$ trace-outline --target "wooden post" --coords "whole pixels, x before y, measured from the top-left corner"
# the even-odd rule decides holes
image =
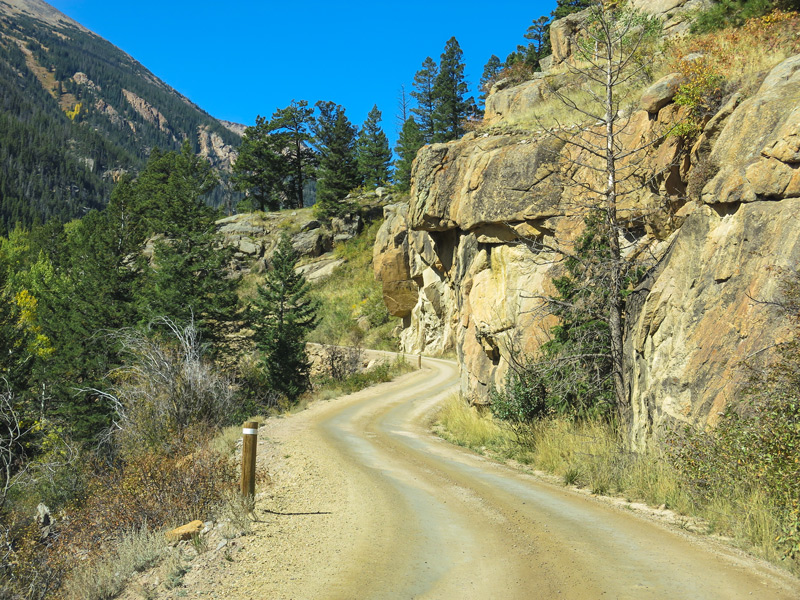
[[[422,367],[422,356],[420,353],[418,356],[418,369],[421,369]]]
[[[254,497],[255,493],[255,475],[258,429],[259,423],[254,421],[249,421],[244,423],[243,428],[242,463],[241,492],[244,497]]]

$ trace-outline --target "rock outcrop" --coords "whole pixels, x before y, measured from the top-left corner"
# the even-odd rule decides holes
[[[165,116],[160,111],[145,100],[129,90],[123,89],[123,95],[126,100],[131,106],[143,119],[157,127],[160,131],[171,134],[172,130]]]
[[[228,172],[232,171],[232,166],[236,159],[238,154],[234,147],[225,143],[221,136],[212,130],[208,125],[198,127],[197,133],[200,147],[199,154],[208,160],[215,169]]]
[[[626,317],[625,369],[634,413],[631,445],[642,446],[654,430],[669,422],[713,423],[725,404],[735,399],[746,379],[742,364],[756,356],[764,359],[787,331],[771,303],[780,291],[776,269],[796,264],[800,256],[797,230],[800,212],[800,55],[777,65],[754,96],[744,101],[735,96],[709,121],[693,148],[684,148],[680,138],[659,136],[686,114],[671,102],[675,81],[665,81],[632,117],[623,143],[632,148],[646,140],[656,141],[635,164],[649,184],[632,190],[620,203],[622,219],[628,221],[629,247],[650,257],[650,275],[631,296]],[[576,151],[546,132],[508,135],[470,134],[455,142],[425,146],[415,159],[410,205],[388,206],[375,250],[375,272],[384,284],[384,297],[393,314],[405,318],[401,339],[404,352],[438,353],[454,348],[462,365],[462,393],[482,403],[489,385],[502,385],[510,365],[534,355],[555,322],[543,300],[553,294],[552,279],[562,272],[560,256],[550,249],[568,246],[583,226],[579,207],[592,199],[569,181],[589,181],[592,173],[565,158]],[[503,90],[508,98],[520,91]]]
[[[632,0],[631,4],[633,8],[646,14],[659,18],[662,23],[663,31],[666,36],[683,35],[690,27],[692,15],[713,4],[715,0]],[[570,59],[575,51],[578,38],[588,19],[588,9],[577,13],[574,13],[553,22],[550,28],[550,33],[552,52],[552,60],[547,60],[547,66],[558,65]]]
[[[284,231],[289,234],[293,247],[301,259],[297,271],[305,275],[308,281],[317,282],[331,275],[334,270],[344,262],[332,254],[335,245],[346,242],[361,233],[366,223],[371,222],[381,215],[384,204],[393,202],[393,196],[387,194],[380,198],[376,192],[369,192],[360,196],[348,197],[357,208],[353,212],[331,220],[330,224],[323,224],[313,217],[312,209],[308,208],[289,211],[243,213],[219,219],[216,223],[216,228],[221,244],[233,249],[233,260],[230,266],[232,276],[236,277],[252,272],[263,272]]]

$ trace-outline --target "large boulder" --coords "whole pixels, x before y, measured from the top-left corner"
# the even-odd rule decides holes
[[[550,27],[550,35],[552,51],[552,64],[557,65],[569,59],[572,55],[575,49],[576,37],[583,28],[588,17],[586,10],[581,12],[571,14],[561,19],[553,21]]]
[[[748,361],[767,355],[776,342],[786,335],[786,323],[772,302],[779,294],[779,281],[775,274],[776,268],[793,268],[800,260],[800,237],[796,234],[800,219],[800,198],[778,202],[755,202],[724,210],[702,205],[694,206],[670,244],[670,250],[656,273],[641,286],[638,300],[632,304],[625,354],[630,372],[631,394],[634,419],[633,445],[643,447],[651,433],[665,424],[676,422],[713,424],[728,403],[735,400],[749,378]]]
[[[534,106],[543,101],[548,91],[548,84],[541,76],[516,86],[495,90],[486,98],[484,118],[484,123],[488,125],[497,123],[511,115],[520,115],[533,110]]]
[[[562,186],[557,166],[558,154],[563,145],[558,139],[546,136],[515,135],[511,136],[493,136],[427,146],[418,153],[414,166],[409,220],[412,228],[429,231],[442,231],[453,229],[471,230],[484,224],[499,223],[518,223],[541,220],[559,214],[558,204]]]
[[[301,256],[318,257],[332,249],[330,234],[321,229],[315,229],[308,231],[302,231],[291,238],[293,249]]]
[[[650,113],[657,113],[662,108],[672,102],[681,85],[685,82],[685,77],[680,73],[672,73],[661,78],[648,88],[643,94],[640,101],[640,105],[642,109]]]
[[[784,61],[773,69],[754,96],[742,102],[726,121],[710,155],[710,159],[718,172],[702,189],[702,201],[709,204],[751,202],[761,199],[780,199],[800,196],[800,91],[800,54]]]

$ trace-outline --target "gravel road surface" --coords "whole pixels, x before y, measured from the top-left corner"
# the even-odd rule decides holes
[[[733,549],[529,475],[450,445],[430,434],[431,415],[440,401],[456,389],[458,374],[455,362],[424,358],[422,370],[350,396],[316,404],[301,413],[268,422],[259,433],[259,460],[273,482],[258,498],[253,535],[232,539],[225,547],[200,555],[183,581],[182,597],[262,599],[551,599],[800,599],[800,581]]]

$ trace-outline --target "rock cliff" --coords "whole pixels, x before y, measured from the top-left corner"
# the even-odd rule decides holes
[[[706,126],[693,148],[684,148],[680,138],[659,136],[686,115],[670,101],[676,87],[672,74],[646,92],[640,108],[633,112],[625,143],[633,147],[645,140],[657,140],[638,165],[650,183],[628,195],[621,206],[634,250],[649,257],[650,276],[633,292],[626,316],[625,368],[635,418],[630,443],[641,447],[652,432],[667,422],[713,423],[723,406],[735,398],[746,378],[743,362],[765,356],[786,331],[771,301],[779,294],[776,267],[791,267],[800,257],[797,229],[800,206],[800,64],[799,55],[775,67],[755,94],[743,101],[735,95]],[[410,204],[388,206],[375,249],[376,276],[383,281],[385,302],[394,316],[403,317],[402,350],[436,354],[454,348],[462,365],[462,392],[475,402],[485,402],[487,387],[502,384],[509,365],[535,353],[555,322],[544,308],[544,297],[553,294],[552,279],[562,271],[558,254],[547,250],[570,243],[583,226],[577,207],[587,197],[569,182],[592,176],[565,159],[571,150],[549,132],[471,135],[457,141],[423,147],[415,160]],[[528,97],[527,103],[541,101],[541,83],[534,81],[504,92],[506,97]],[[514,103],[503,101],[504,111],[490,111],[490,119],[500,121],[516,110]]]

